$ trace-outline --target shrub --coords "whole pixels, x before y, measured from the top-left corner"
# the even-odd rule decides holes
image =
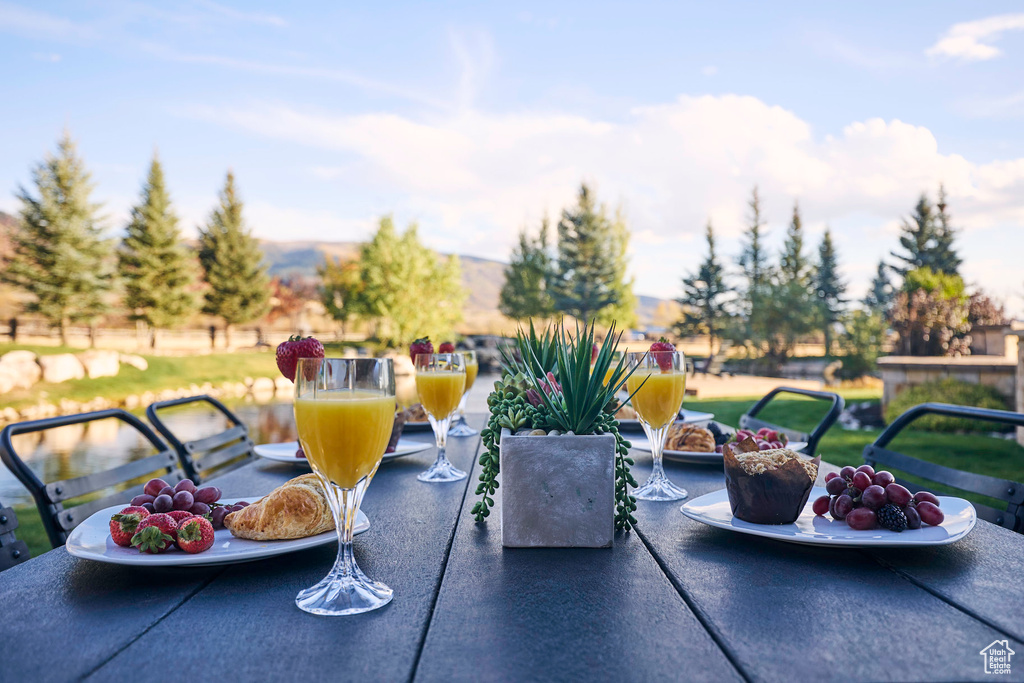
[[[991,409],[1008,409],[1008,401],[992,387],[945,378],[941,380],[930,382],[905,390],[889,403],[885,411],[886,420],[889,424],[901,414],[912,407],[927,402],[935,402]],[[912,422],[910,428],[915,429],[942,432],[988,432],[1000,430],[1002,426],[996,423],[935,415],[927,415]]]

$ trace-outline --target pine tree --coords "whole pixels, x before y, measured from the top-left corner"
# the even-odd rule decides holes
[[[816,310],[813,294],[812,277],[810,264],[804,252],[804,241],[802,223],[798,205],[794,204],[792,219],[786,235],[778,269],[772,272],[767,296],[760,306],[760,315],[754,317],[755,322],[764,326],[759,331],[759,338],[764,338],[768,344],[768,357],[777,366],[785,361],[799,337],[812,331]]]
[[[579,191],[577,207],[564,210],[558,225],[557,268],[550,287],[557,310],[588,322],[603,309],[617,303],[618,285],[615,280],[617,271],[613,228],[603,211],[597,208],[590,189],[584,184]]]
[[[762,242],[767,236],[764,230],[765,221],[762,215],[758,188],[754,186],[752,197],[748,204],[751,210],[749,223],[746,235],[746,242],[743,246],[738,262],[746,283],[743,295],[743,305],[748,315],[758,306],[765,296],[772,269],[767,259],[767,255]]]
[[[947,210],[946,193],[941,183],[938,192],[938,200],[936,206],[938,210],[935,227],[935,243],[931,260],[933,270],[957,276],[962,260],[957,254],[953,245],[956,233],[955,229],[951,224],[951,218]]]
[[[818,252],[818,261],[814,276],[814,291],[824,334],[825,356],[831,355],[832,349],[832,334],[834,326],[842,317],[844,301],[843,296],[846,290],[846,285],[840,277],[838,270],[838,261],[830,230],[826,227]]]
[[[163,171],[158,158],[154,155],[139,205],[132,209],[129,223],[119,251],[119,271],[125,287],[125,305],[131,313],[131,319],[144,321],[155,328],[170,327],[182,322],[197,309],[197,300],[191,289],[196,279],[193,259],[182,243],[176,217],[171,208],[170,199],[166,189]]]
[[[864,307],[873,313],[885,315],[890,307],[895,295],[888,273],[889,269],[884,260],[880,260],[878,264],[876,274],[871,283],[867,294],[862,301]]]
[[[230,346],[230,326],[255,320],[266,313],[269,308],[270,284],[263,261],[264,257],[258,242],[245,227],[242,215],[243,204],[236,194],[233,172],[228,171],[218,207],[213,211],[205,229],[200,229],[199,242],[199,259],[204,271],[204,280],[209,286],[205,294],[203,312],[224,319],[226,340]]]
[[[633,290],[634,280],[628,276],[629,259],[628,248],[630,234],[622,212],[618,211],[612,225],[614,269],[612,288],[615,294],[616,302],[602,310],[597,316],[597,321],[608,326],[614,322],[620,330],[636,327],[638,323],[637,309],[638,303]]]
[[[554,312],[553,303],[546,287],[552,266],[549,251],[549,222],[546,217],[542,222],[540,232],[536,239],[530,239],[525,230],[520,232],[518,247],[513,250],[508,267],[504,268],[505,280],[499,296],[499,308],[504,315],[517,320],[529,318],[543,318],[551,316]]]
[[[706,238],[708,249],[708,255],[698,268],[697,272],[684,277],[682,282],[683,296],[676,301],[684,308],[683,318],[677,323],[676,328],[679,334],[684,336],[704,334],[709,337],[709,356],[715,354],[715,342],[725,329],[729,316],[727,308],[727,297],[730,291],[724,280],[724,268],[718,260],[716,252],[713,228],[710,220],[706,227]]]
[[[59,141],[57,155],[48,155],[33,171],[33,180],[38,192],[38,197],[21,187],[17,195],[21,204],[19,225],[11,237],[12,251],[6,262],[0,265],[0,280],[25,290],[35,297],[26,306],[26,310],[42,315],[50,324],[59,326],[61,344],[67,344],[67,328],[71,322],[93,320],[107,309],[106,295],[112,287],[111,243],[103,238],[97,214],[99,205],[89,201],[93,186],[68,132]]]

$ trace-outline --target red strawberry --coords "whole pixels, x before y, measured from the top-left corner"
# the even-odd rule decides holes
[[[300,446],[297,450],[295,456],[297,458],[301,458],[305,459],[306,457],[305,453],[302,447]]]
[[[442,342],[438,348],[438,353],[455,353],[455,347],[452,342]]]
[[[136,532],[132,539],[131,544],[142,552],[153,554],[162,553],[175,543],[177,527],[175,520],[167,513],[158,513],[147,516],[138,526]]]
[[[591,364],[595,363],[599,353],[598,345],[595,343],[592,345]]]
[[[109,525],[111,537],[117,545],[129,548],[132,544],[132,539],[140,522],[150,515],[149,511],[140,506],[129,506],[112,516]]]
[[[652,343],[649,352],[663,372],[667,372],[671,370],[673,365],[673,358],[671,354],[675,352],[675,347],[662,337],[659,341]]]
[[[209,549],[214,544],[214,530],[211,522],[202,517],[193,517],[182,522],[177,529],[177,544],[180,549],[191,554],[199,553]]]
[[[166,514],[173,518],[176,524],[180,525],[183,521],[195,515],[189,511],[183,510],[174,510],[165,514]]]
[[[298,358],[325,358],[324,346],[318,340],[312,337],[305,337],[293,336],[277,347],[276,358],[278,368],[285,377],[294,382]],[[312,379],[312,376],[307,376],[307,379]]]
[[[428,337],[426,337],[415,340],[410,347],[410,356],[415,364],[417,355],[422,354],[433,354],[434,350],[433,346]]]

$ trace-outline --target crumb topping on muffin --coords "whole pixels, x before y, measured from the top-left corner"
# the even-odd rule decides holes
[[[744,453],[734,453],[736,459],[744,471],[749,475],[762,474],[780,467],[790,460],[796,459],[809,476],[812,482],[817,480],[818,464],[812,460],[804,458],[792,450],[784,449],[773,449]]]

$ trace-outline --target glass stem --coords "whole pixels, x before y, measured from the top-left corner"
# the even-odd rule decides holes
[[[434,425],[435,444],[438,451],[435,463],[439,464],[447,462],[446,453],[446,444],[451,421],[451,415],[441,420],[437,420]]]
[[[349,489],[339,487],[317,473],[326,493],[333,514],[338,541],[338,553],[332,573],[336,578],[345,581],[351,580],[357,575],[359,571],[354,558],[353,545],[354,528],[361,499],[366,487],[365,483],[361,486]]]
[[[462,396],[458,407],[457,418],[457,423],[465,423],[465,409],[467,400],[467,396],[468,392],[464,392]]]
[[[668,431],[668,424],[658,429],[650,429],[648,435],[651,441],[653,461],[653,467],[650,479],[652,482],[666,478],[663,467],[663,454],[665,442]]]

